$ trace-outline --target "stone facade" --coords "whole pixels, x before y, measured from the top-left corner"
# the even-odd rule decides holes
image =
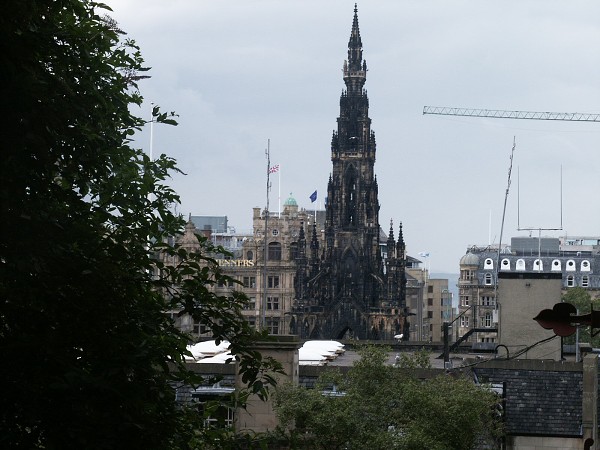
[[[525,277],[529,274],[558,278],[559,289],[563,294],[571,288],[578,286],[587,290],[594,299],[600,297],[600,238],[586,237],[537,238],[532,237],[517,237],[512,239],[510,246],[503,246],[499,253],[497,247],[470,247],[460,261],[459,294],[458,304],[460,317],[455,324],[455,338],[459,338],[474,329],[478,330],[468,338],[475,348],[493,349],[498,343],[497,329],[499,317],[498,306],[504,304],[503,294],[497,287],[498,277]],[[554,303],[560,302],[560,295],[552,295]],[[531,326],[538,326],[533,320]],[[505,312],[510,318],[510,311]]]

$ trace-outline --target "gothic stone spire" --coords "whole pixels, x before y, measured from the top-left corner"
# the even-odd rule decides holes
[[[360,93],[366,80],[366,73],[367,69],[366,62],[362,58],[362,42],[359,28],[356,3],[355,5],[353,23],[350,37],[348,45],[348,60],[344,62],[344,80],[347,87],[348,93]]]

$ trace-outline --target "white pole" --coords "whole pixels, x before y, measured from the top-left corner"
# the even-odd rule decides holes
[[[278,172],[278,213],[279,219],[281,216],[281,169],[281,165],[279,165]]]
[[[491,246],[492,242],[491,241],[492,223],[492,212],[490,208],[489,212],[489,216],[488,231],[488,246]]]

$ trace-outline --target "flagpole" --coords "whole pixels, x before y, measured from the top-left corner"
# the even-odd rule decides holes
[[[280,219],[281,215],[281,166],[279,166],[278,175],[278,216]]]
[[[264,247],[263,251],[264,255],[263,272],[263,294],[261,312],[261,329],[266,329],[266,317],[267,295],[267,264],[268,246],[267,242],[268,234],[269,202],[270,180],[270,174],[271,170],[270,163],[270,139],[268,139],[268,145],[265,151],[267,160],[267,181],[266,192],[267,200],[265,218],[265,227],[263,239],[264,239]]]

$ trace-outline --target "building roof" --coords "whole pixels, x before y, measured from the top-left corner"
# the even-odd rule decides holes
[[[536,360],[515,361],[515,367],[507,368],[496,367],[492,368],[479,367],[474,370],[480,382],[505,383],[505,416],[506,430],[509,435],[527,435],[572,437],[581,435],[582,413],[583,378],[580,368],[569,370],[569,365],[558,363]]]
[[[473,253],[469,252],[461,258],[459,263],[462,267],[462,265],[467,265],[478,266],[479,264],[479,257]]]
[[[284,206],[298,206],[296,199],[292,197],[292,193],[290,193],[290,195],[286,200],[285,199]]]

